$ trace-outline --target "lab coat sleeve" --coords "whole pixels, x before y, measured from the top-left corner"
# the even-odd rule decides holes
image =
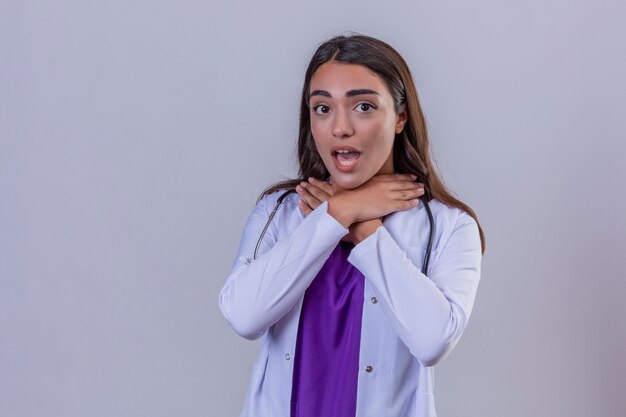
[[[467,325],[474,301],[479,281],[482,255],[480,238],[476,222],[469,215],[462,215],[454,228],[438,259],[429,272],[430,277],[423,274],[394,240],[385,227],[380,227],[370,236],[354,247],[348,260],[363,273],[372,286],[380,305],[398,336],[423,366],[432,366],[439,362],[455,346]]]
[[[348,230],[327,213],[327,202],[322,203],[297,226],[292,233],[277,240],[279,215],[296,215],[292,213],[283,213],[279,211],[267,231],[263,245],[267,250],[253,259],[254,249],[275,202],[266,197],[258,203],[247,221],[233,267],[219,295],[219,303],[221,311],[236,333],[248,339],[257,339],[272,325],[288,313],[303,296],[306,290],[338,243]]]

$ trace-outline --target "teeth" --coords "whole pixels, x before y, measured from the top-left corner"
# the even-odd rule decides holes
[[[342,149],[341,150],[337,150],[336,153],[349,153],[353,152],[353,151]]]
[[[340,160],[338,161],[341,166],[352,166],[356,161],[357,160],[347,161],[342,161]]]

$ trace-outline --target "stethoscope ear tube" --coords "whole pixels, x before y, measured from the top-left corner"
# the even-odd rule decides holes
[[[423,196],[419,198],[426,210],[429,221],[430,229],[429,239],[422,266],[422,274],[427,275],[428,268],[435,232],[435,226],[432,213],[428,203]],[[280,195],[273,210],[272,211],[263,229],[255,247],[253,259],[256,259],[259,248],[265,234],[275,215],[286,196],[296,191],[293,188]]]
[[[265,225],[255,247],[253,258],[255,260],[257,256],[257,253],[263,238],[268,228],[276,213],[283,201],[286,196],[291,193],[295,192],[295,188],[287,191],[280,195],[277,201],[275,206],[270,215],[268,220]]]
[[[435,225],[434,220],[429,204],[424,197],[420,197],[420,200],[424,206],[426,210],[429,221],[430,229],[428,244],[422,265],[422,274],[427,275],[428,268],[432,246],[434,240],[435,230],[436,226]]]

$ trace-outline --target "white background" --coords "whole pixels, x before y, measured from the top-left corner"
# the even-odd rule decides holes
[[[264,186],[294,174],[299,95],[306,65],[319,42],[351,30],[378,37],[393,45],[410,63],[429,124],[435,157],[449,186],[476,211],[488,237],[482,278],[469,327],[453,353],[437,367],[435,393],[439,417],[626,416],[626,309],[625,130],[626,108],[626,5],[617,1],[347,1],[222,3],[190,0],[60,1],[0,0],[0,416],[237,416],[258,345],[237,337],[220,314],[216,299],[232,262],[244,222]]]

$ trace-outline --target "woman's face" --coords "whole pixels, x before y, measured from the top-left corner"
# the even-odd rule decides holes
[[[406,122],[406,112],[395,114],[393,97],[381,78],[367,67],[356,64],[349,64],[330,61],[320,66],[312,77],[309,92],[311,131],[318,151],[331,176],[333,183],[344,189],[352,189],[361,185],[376,175],[394,173],[392,150],[396,132],[400,133]]]

